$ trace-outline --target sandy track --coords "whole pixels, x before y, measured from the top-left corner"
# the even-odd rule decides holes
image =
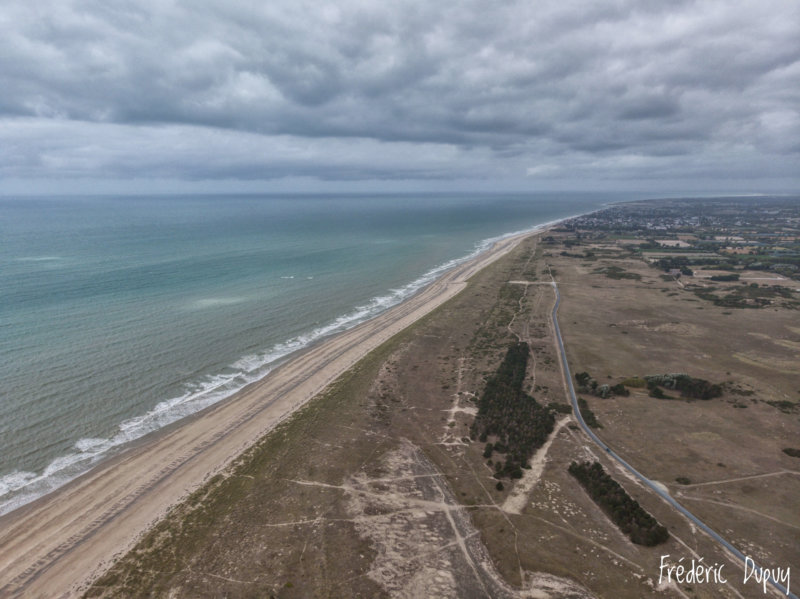
[[[52,494],[0,518],[0,597],[77,597],[88,582],[108,569],[113,558],[130,548],[142,532],[162,517],[170,506],[178,502],[210,476],[223,470],[232,460],[372,350],[461,291],[469,277],[512,249],[526,233],[499,241],[483,254],[450,270],[418,294],[369,321],[317,344],[228,400],[106,463]]]

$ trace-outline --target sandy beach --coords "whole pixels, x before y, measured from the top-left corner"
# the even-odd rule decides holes
[[[48,496],[0,518],[0,595],[7,597],[77,597],[88,582],[105,571],[113,559],[129,549],[142,533],[208,478],[224,470],[239,455],[371,351],[461,291],[472,275],[511,250],[529,232],[502,239],[481,254],[449,271],[419,293],[373,319],[322,342],[288,361],[269,375],[216,406],[132,448]]]

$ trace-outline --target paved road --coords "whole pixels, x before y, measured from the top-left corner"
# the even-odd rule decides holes
[[[563,341],[557,319],[557,313],[560,302],[560,295],[556,282],[552,282],[556,297],[556,301],[552,313],[552,319],[565,375],[569,389],[570,399],[575,416],[585,433],[609,456],[615,460],[639,480],[716,541],[744,564],[746,556],[683,506],[676,501],[673,497],[638,471],[615,452],[597,436],[585,422],[580,412],[567,359]],[[783,594],[793,599],[798,599],[797,596],[773,578],[769,578],[769,582]],[[761,566],[755,565],[756,570],[761,572]]]

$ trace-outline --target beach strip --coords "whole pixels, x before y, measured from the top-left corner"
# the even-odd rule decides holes
[[[124,452],[57,491],[0,518],[0,597],[77,597],[88,582],[105,572],[115,558],[130,549],[143,533],[176,504],[214,475],[223,471],[233,460],[377,347],[460,292],[470,277],[514,248],[521,239],[537,232],[540,228],[500,239],[484,252],[450,270],[415,295],[370,320],[319,343],[297,355],[262,379],[178,426],[171,427]]]

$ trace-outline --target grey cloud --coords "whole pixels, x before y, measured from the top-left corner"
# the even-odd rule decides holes
[[[680,111],[680,105],[678,101],[673,98],[660,96],[644,96],[624,102],[618,115],[623,119],[641,120],[644,119],[660,119],[677,115]]]
[[[727,154],[740,156],[744,136],[755,163],[779,161],[795,151],[800,87],[800,7],[792,0],[764,2],[642,2],[622,0],[611,3],[550,0],[535,3],[513,0],[491,6],[472,0],[449,4],[404,0],[379,6],[344,0],[335,4],[277,1],[262,5],[236,0],[162,3],[155,0],[45,2],[34,12],[26,1],[11,0],[4,5],[0,22],[0,135],[5,124],[55,120],[78,123],[86,130],[104,131],[106,124],[144,129],[150,152],[166,154],[175,140],[165,134],[159,149],[156,132],[179,128],[200,143],[210,143],[202,130],[227,131],[226,136],[262,135],[265,148],[284,136],[327,147],[327,140],[339,140],[337,148],[391,147],[450,148],[459,160],[476,151],[483,158],[482,175],[557,171],[532,167],[553,158],[592,171],[591,156],[649,156],[669,170],[675,156],[690,155],[709,165]],[[349,163],[326,167],[322,156],[285,161],[278,157],[221,166],[204,154],[171,164],[166,176],[193,178],[201,170],[213,177],[271,177],[286,173],[326,177],[419,177],[453,177],[476,172],[477,162],[431,167],[407,157],[394,164],[376,165],[372,154],[347,153]],[[21,155],[48,155],[43,141],[32,133],[17,138]],[[134,161],[119,167],[120,176],[133,176],[133,169],[156,167]],[[89,149],[66,143],[59,153],[85,156]],[[646,161],[630,168],[655,173],[656,165]],[[6,175],[18,173],[8,159],[1,168]]]

